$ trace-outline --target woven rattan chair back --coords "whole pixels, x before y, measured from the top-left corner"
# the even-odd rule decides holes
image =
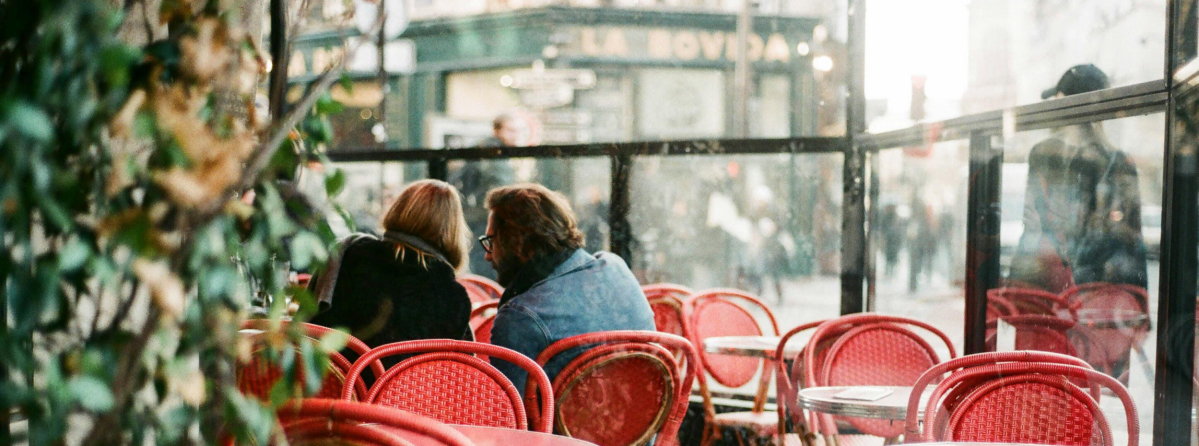
[[[941,361],[933,347],[912,329],[919,328],[932,334],[943,343],[951,358],[956,356],[952,343],[946,335],[930,325],[913,319],[867,313],[844,316],[820,325],[809,341],[809,346],[819,346],[831,339],[836,339],[824,355],[824,359],[819,361],[819,348],[810,348],[805,351],[805,363],[810,364],[805,371],[805,386],[883,385],[906,386],[914,384],[924,372]],[[866,434],[884,437],[893,437],[902,433],[902,426],[892,422],[854,418],[839,418]],[[818,431],[825,434],[837,434],[832,416],[818,416]]]
[[[1005,398],[1014,398],[1011,407],[1021,407],[1022,402],[1019,398],[1034,399],[1056,398],[1066,395],[1070,398],[1059,400],[1055,409],[1040,414],[1052,420],[1055,414],[1077,412],[1078,407],[1093,407],[1089,401],[1097,401],[1102,386],[1117,385],[1113,390],[1125,403],[1127,412],[1132,413],[1130,428],[1136,430],[1135,411],[1125,389],[1109,377],[1101,376],[1080,359],[1060,354],[1038,351],[1014,351],[977,354],[950,360],[935,366],[922,375],[914,386],[908,404],[908,414],[905,425],[905,438],[911,441],[951,438],[955,428],[971,439],[982,431],[965,425],[988,411],[998,411],[997,402]],[[1024,391],[1043,389],[1037,386],[1049,385],[1059,390],[1044,396],[1007,391],[982,398],[979,389],[988,388],[984,392],[993,392],[998,387],[986,387],[1002,378],[1026,374],[1038,374],[1052,377],[1050,381],[1044,382],[1025,380],[1008,382],[1013,386]],[[1073,426],[1086,426],[1088,442],[1111,438],[1104,420],[1088,414],[1094,424],[1080,420]],[[1019,430],[1003,420],[990,423],[1003,435],[988,438],[995,442],[999,438],[1019,438]],[[917,409],[929,384],[940,382],[928,398],[922,432]],[[961,416],[954,420],[954,415],[976,401],[982,405],[962,413],[971,413],[970,417]]]
[[[483,354],[517,365],[529,373],[529,381],[537,382],[549,389],[549,382],[544,372],[533,361],[514,351],[484,343],[447,340],[421,340],[388,344],[372,350],[360,360],[376,360],[383,357],[401,355],[412,355],[389,369],[371,387],[365,401],[426,416],[445,423],[520,429],[528,429],[525,404],[516,388],[497,368],[473,355]],[[549,433],[553,412],[552,393],[547,391],[542,405],[543,413],[535,430]],[[349,374],[349,382],[356,382],[364,366],[356,362]],[[342,398],[349,399],[349,394],[343,391]]]
[[[690,332],[684,312],[684,302],[671,294],[649,298],[649,305],[654,314],[655,327],[658,332],[667,333],[690,339]],[[675,349],[676,360],[683,360],[683,352]]]
[[[1129,351],[1143,342],[1151,327],[1148,315],[1148,297],[1145,289],[1133,285],[1102,283],[1088,283],[1067,289],[1061,297],[1076,308],[1083,319],[1104,319],[1116,322],[1116,326],[1104,327],[1095,327],[1080,325],[1077,329],[1094,348],[1087,349],[1079,348],[1085,360],[1098,369],[1113,375],[1116,361],[1123,361],[1127,356]]]
[[[471,274],[460,276],[457,280],[466,290],[471,301],[476,304],[480,304],[499,300],[503,293],[503,288],[495,282],[485,277]]]
[[[556,377],[553,390],[557,398],[556,430],[561,434],[581,439],[604,446],[615,445],[644,445],[656,437],[655,444],[665,446],[677,445],[678,430],[686,413],[691,387],[697,373],[698,358],[689,341],[685,338],[669,334],[645,331],[612,331],[579,335],[554,343],[538,356],[537,363],[544,366],[558,355],[585,347],[590,348],[570,361]],[[526,400],[535,395],[538,389],[530,385],[526,390]],[[686,361],[675,361],[672,351],[682,351]]]
[[[1084,446],[1095,444],[1110,445],[1110,431],[1099,411],[1097,403],[1080,388],[1070,383],[1064,377],[1033,374],[1025,374],[985,380],[972,380],[974,388],[969,391],[950,416],[943,438],[960,441],[995,441]]]
[[[762,360],[745,357],[704,353],[702,346],[704,340],[711,337],[726,336],[759,336],[765,334],[776,337],[779,333],[777,322],[768,307],[756,298],[742,291],[727,289],[717,289],[699,292],[686,304],[691,308],[690,325],[694,344],[699,353],[705,371],[717,382],[726,387],[740,387],[750,382],[757,372]],[[769,325],[760,324],[750,309],[756,309],[768,319]]]
[[[238,387],[244,393],[262,400],[268,400],[272,387],[283,377],[283,372],[277,361],[269,356],[269,336],[265,331],[271,329],[269,320],[253,319],[245,322],[242,327],[242,335],[247,337],[252,348],[249,361],[239,364],[236,372]],[[351,362],[339,352],[329,352],[329,369],[320,388],[314,396],[322,398],[337,398],[342,394],[343,384],[351,367]],[[311,343],[311,347],[318,345],[319,339],[333,329],[302,322],[300,326],[304,333],[304,338]],[[359,355],[365,354],[368,350],[366,344],[350,335],[347,341],[347,349]],[[352,395],[354,400],[361,399],[366,393],[366,387],[360,383]],[[371,367],[373,373],[377,376],[384,370],[378,362]],[[304,383],[303,368],[296,376],[297,383]],[[301,346],[293,346],[298,360],[303,349]],[[279,327],[284,330],[292,325],[284,320]]]

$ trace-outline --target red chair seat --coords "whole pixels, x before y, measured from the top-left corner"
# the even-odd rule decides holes
[[[519,353],[502,347],[481,343],[450,340],[421,340],[393,343],[375,348],[362,357],[349,372],[347,384],[356,383],[366,366],[365,361],[376,361],[383,357],[401,355],[414,355],[393,366],[371,387],[365,402],[392,407],[424,415],[446,423],[521,429],[529,428],[525,405],[514,385],[493,366],[472,355],[483,354],[517,365],[529,373],[528,381],[549,389],[550,383],[543,370],[535,363]],[[546,390],[541,397],[541,412],[534,427],[541,432],[549,432],[552,425],[554,405],[552,391]],[[343,390],[342,399],[347,401],[352,395]]]

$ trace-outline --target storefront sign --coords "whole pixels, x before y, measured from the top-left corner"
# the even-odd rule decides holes
[[[522,104],[528,107],[535,108],[548,108],[568,105],[573,102],[574,96],[574,89],[567,85],[563,84],[557,84],[545,88],[527,89],[519,90],[519,97]]]
[[[738,48],[736,32],[655,28],[605,27],[582,27],[577,30],[577,38],[565,49],[569,53],[598,57],[635,58],[644,57],[655,59],[690,61],[697,60],[720,61],[736,61]],[[761,35],[755,33],[748,35],[746,45],[746,57],[751,63],[760,61],[786,63],[791,61],[793,48],[798,42],[789,42],[787,37],[780,33]]]
[[[593,70],[583,69],[519,69],[512,72],[512,82],[511,87],[518,89],[556,87],[560,85],[565,85],[574,89],[588,89],[594,87],[596,82],[596,75]]]

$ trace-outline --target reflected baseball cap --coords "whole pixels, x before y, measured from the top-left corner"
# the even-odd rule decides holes
[[[1083,64],[1072,67],[1064,73],[1055,86],[1042,92],[1041,99],[1047,99],[1061,92],[1067,96],[1110,88],[1109,79],[1104,72],[1092,64]]]

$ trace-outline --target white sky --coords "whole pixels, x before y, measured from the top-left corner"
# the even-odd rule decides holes
[[[910,96],[911,75],[927,75],[926,91],[931,109],[938,102],[959,100],[965,91],[967,72],[967,32],[968,18],[966,6],[969,0],[870,0],[867,5],[866,32],[866,65],[865,92],[868,99],[889,99],[889,114],[901,113],[906,118]]]

